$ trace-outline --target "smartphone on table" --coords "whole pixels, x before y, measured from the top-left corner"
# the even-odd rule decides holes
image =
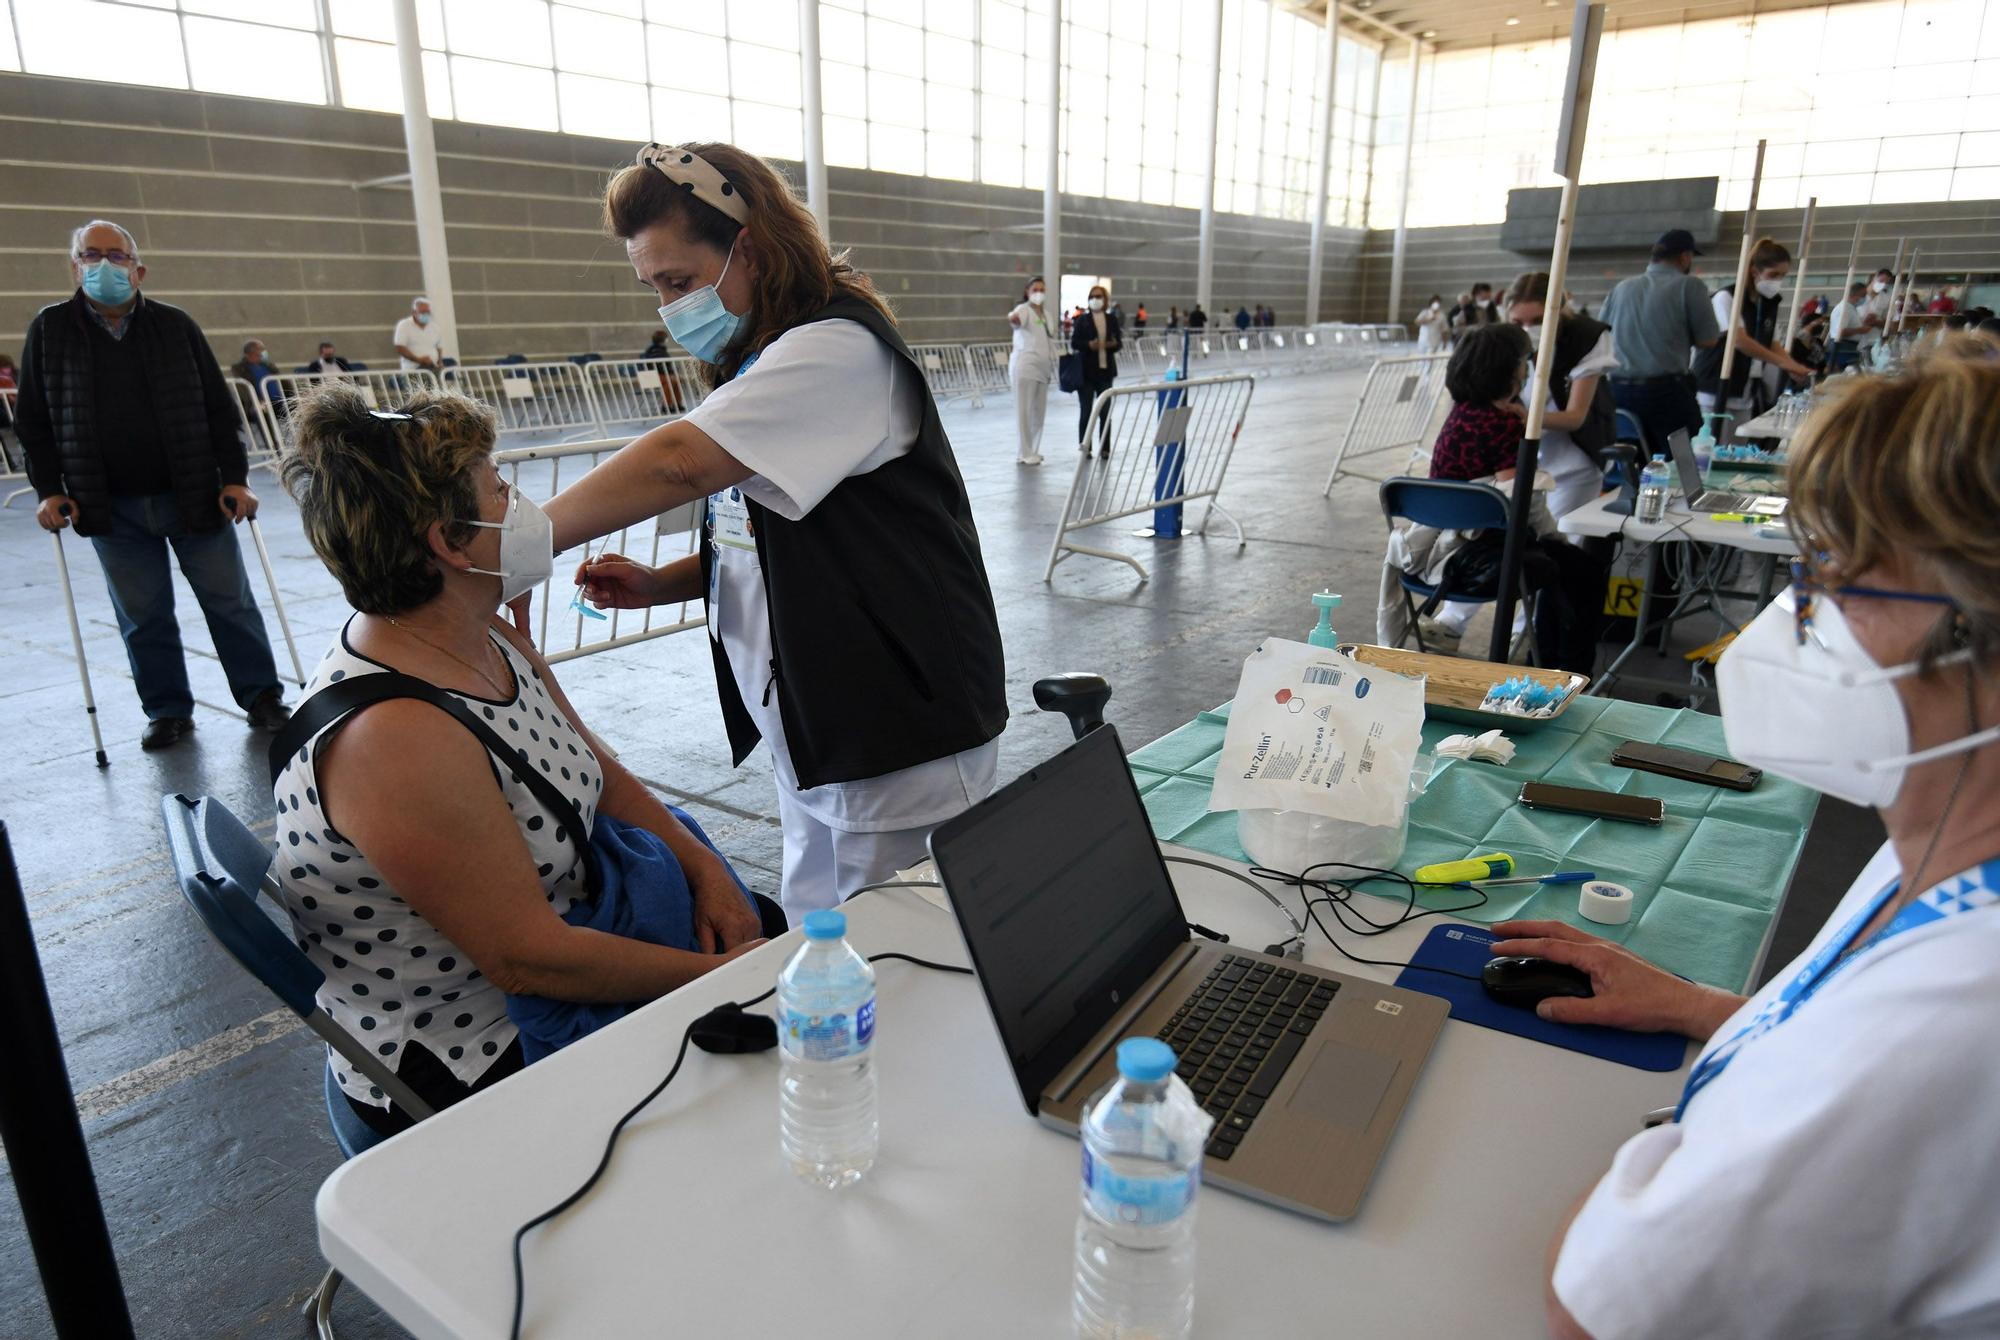
[[[1613,750],[1609,760],[1615,765],[1745,792],[1754,788],[1762,777],[1762,770],[1734,760],[1666,746],[1626,740]]]
[[[1660,798],[1554,785],[1540,782],[1527,782],[1522,785],[1518,798],[1520,804],[1533,808],[1626,822],[1632,822],[1658,826],[1665,820],[1665,803]]]

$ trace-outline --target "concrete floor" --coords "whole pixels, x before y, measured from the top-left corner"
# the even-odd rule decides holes
[[[245,731],[184,586],[181,601],[198,706],[196,737],[164,755],[139,752],[140,714],[94,556],[85,542],[66,541],[111,767],[94,767],[49,542],[20,502],[0,515],[0,560],[17,576],[0,591],[0,621],[12,634],[0,652],[0,749],[15,761],[0,776],[0,817],[9,825],[135,1321],[142,1336],[307,1337],[297,1306],[321,1273],[311,1205],[317,1186],[338,1161],[320,1100],[321,1047],[207,939],[173,887],[157,813],[162,792],[214,793],[267,833],[273,820],[261,738]],[[1383,534],[1373,479],[1399,470],[1400,454],[1367,458],[1323,501],[1325,465],[1361,380],[1352,372],[1261,381],[1222,496],[1250,537],[1245,549],[1219,536],[1171,543],[1126,538],[1127,522],[1104,530],[1150,565],[1147,585],[1123,565],[1076,557],[1040,580],[1074,459],[1050,445],[1049,465],[1030,471],[1013,464],[1013,405],[1004,395],[944,413],[975,505],[1007,648],[1013,721],[1001,744],[1003,780],[1064,744],[1067,726],[1032,707],[1031,681],[1060,669],[1104,672],[1116,686],[1109,715],[1133,748],[1232,694],[1244,655],[1266,633],[1302,635],[1314,619],[1309,594],[1326,586],[1349,595],[1341,631],[1370,640]],[[635,771],[689,808],[756,886],[775,893],[780,844],[768,765],[760,754],[739,770],[730,768],[701,637],[677,635],[564,665],[560,677],[579,710]],[[1880,837],[1872,817],[1828,801],[1816,823],[1771,962],[1781,965],[1817,927]],[[308,669],[348,611],[335,585],[306,546],[289,503],[266,472],[253,476],[286,608]],[[0,1180],[0,1337],[39,1337],[51,1331],[9,1178]],[[336,1316],[351,1340],[404,1334],[356,1293],[344,1292]],[[1074,401],[1059,395],[1050,406],[1050,443],[1073,432]],[[1714,635],[1707,624],[1679,639],[1691,646]],[[1656,686],[1620,688],[1650,702]]]

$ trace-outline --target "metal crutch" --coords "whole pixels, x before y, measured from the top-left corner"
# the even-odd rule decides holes
[[[60,531],[52,531],[51,535],[86,709],[94,742],[97,767],[108,768],[108,758],[104,748],[85,653]],[[66,508],[63,515],[69,516]]]
[[[294,669],[296,682],[302,690],[306,680],[280,596],[266,546],[255,518],[245,517],[246,522],[257,552],[274,608]]]

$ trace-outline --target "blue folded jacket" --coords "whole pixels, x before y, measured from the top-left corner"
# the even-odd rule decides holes
[[[653,833],[599,812],[592,827],[590,859],[597,862],[602,886],[595,902],[578,902],[562,918],[569,924],[660,945],[700,952],[694,928],[691,888],[679,864],[663,840]],[[640,1003],[569,1003],[533,995],[508,995],[506,1008],[521,1037],[525,1063],[531,1063],[622,1017]],[[717,850],[695,819],[671,805],[670,812],[689,832],[712,851]],[[756,903],[731,866],[730,875],[755,913]]]

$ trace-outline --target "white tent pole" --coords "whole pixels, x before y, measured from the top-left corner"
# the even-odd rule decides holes
[[[440,355],[464,356],[457,329],[433,127],[426,100],[421,43],[415,0],[394,0],[393,8],[403,103],[403,116],[422,278],[440,339]]]
[[[1724,353],[1720,368],[1721,387],[1718,393],[1718,408],[1726,408],[1727,388],[1733,369],[1742,313],[1749,284],[1748,273],[1750,258],[1756,234],[1757,213],[1767,142],[1761,138],[1757,144],[1753,174],[1746,212],[1743,219],[1742,238],[1738,263],[1735,273],[1729,323],[1725,336]]]
[[[1329,0],[1325,28],[1324,77],[1325,99],[1323,120],[1317,142],[1316,202],[1311,227],[1305,308],[1305,325],[1316,325],[1320,319],[1323,255],[1331,177],[1331,145],[1335,113],[1335,95],[1338,55],[1340,9],[1338,0]]]

